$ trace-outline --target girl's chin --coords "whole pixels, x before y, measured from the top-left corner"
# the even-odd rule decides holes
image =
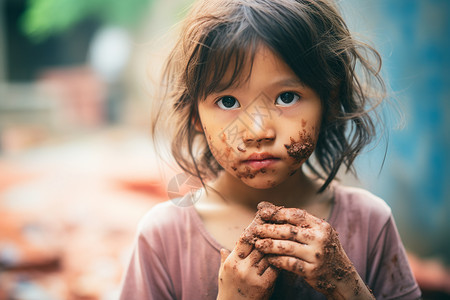
[[[284,170],[275,174],[261,174],[257,174],[251,177],[241,177],[237,176],[238,179],[246,185],[252,188],[259,189],[269,189],[274,188],[283,183],[287,181],[294,180],[294,175],[298,173],[296,168],[294,171],[290,170]]]
[[[276,187],[279,183],[279,181],[271,179],[258,178],[254,177],[256,178],[248,179],[241,179],[243,183],[244,183],[248,186],[255,189],[268,189]]]

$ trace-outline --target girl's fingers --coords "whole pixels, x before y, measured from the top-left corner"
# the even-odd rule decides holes
[[[239,240],[234,249],[233,248],[233,252],[239,259],[243,259],[247,258],[254,248],[254,246],[244,241]]]
[[[298,258],[293,257],[289,256],[274,256],[272,257],[268,257],[267,259],[271,265],[275,266],[276,268],[281,269],[295,273],[299,275],[303,275],[303,277],[309,268],[312,265]]]
[[[221,260],[221,264],[223,264],[231,252],[228,250],[223,248],[220,250]]]
[[[267,259],[262,259],[255,265],[254,265],[257,269],[257,274],[261,277],[270,265]]]
[[[278,276],[279,270],[275,268],[274,267],[269,265],[265,270],[263,274],[261,276],[262,280],[263,280],[267,282],[274,282]]]
[[[256,215],[256,216],[251,223],[244,231],[241,235],[237,243],[233,252],[236,252],[237,256],[242,259],[246,258],[252,251],[254,248],[253,244],[256,240],[256,236],[255,234],[254,227],[264,223],[263,222],[259,216],[260,215]]]
[[[273,254],[285,256],[292,256],[306,262],[312,263],[315,259],[315,254],[311,252],[310,246],[296,242],[287,240],[261,239],[256,242],[255,246],[257,249],[265,254]]]
[[[308,222],[312,216],[310,215],[304,210],[296,208],[281,208],[274,205],[268,202],[263,202],[258,205],[259,212],[258,210],[259,215],[264,221],[274,223],[289,223],[298,226]]]
[[[256,265],[260,262],[264,255],[263,253],[256,249],[253,249],[249,255],[248,255],[246,259],[247,259],[250,266],[258,266]]]
[[[312,240],[314,240],[315,236],[314,232],[311,231],[311,229],[298,227],[290,224],[265,224],[261,225],[257,225],[254,230],[256,235],[260,238],[268,238],[284,240],[290,240],[305,244],[310,244]]]

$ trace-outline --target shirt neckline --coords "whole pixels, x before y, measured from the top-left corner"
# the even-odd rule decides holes
[[[189,213],[194,221],[197,228],[202,235],[214,249],[220,252],[221,249],[226,249],[226,248],[217,241],[207,230],[204,223],[194,205],[189,207]],[[333,192],[332,206],[329,217],[326,221],[335,228],[335,223],[340,207],[340,201],[338,201],[338,184],[332,184]],[[228,249],[230,251],[233,249]]]

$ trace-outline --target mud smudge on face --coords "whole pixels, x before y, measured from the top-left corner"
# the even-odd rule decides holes
[[[238,172],[238,169],[236,165],[234,165],[230,167],[233,169],[231,170],[235,171],[236,177],[240,179],[244,178],[245,179],[253,179],[256,175],[260,173],[262,174],[267,173],[267,169],[263,168],[258,170],[254,170],[252,171],[250,167],[246,166],[243,171],[239,170]]]
[[[297,142],[294,138],[290,138],[291,142],[290,145],[284,145],[287,150],[288,155],[294,159],[296,163],[300,163],[304,161],[311,155],[314,150],[314,142],[311,136],[306,134],[306,130],[303,130],[303,133],[299,132],[299,139]]]
[[[230,146],[226,147],[225,152],[225,156],[228,158],[230,155],[232,151],[232,147],[228,147]]]
[[[232,169],[236,168],[235,173],[236,171],[236,176],[240,179],[242,178],[251,179],[255,177],[259,171],[260,170],[254,171],[253,171],[249,168],[251,167],[245,167],[243,171],[238,171],[236,167],[235,167]]]
[[[268,180],[267,183],[270,187],[275,187],[277,184],[277,182],[270,180]]]
[[[238,152],[239,151],[242,152],[246,152],[246,149],[242,148],[239,144],[237,147]]]

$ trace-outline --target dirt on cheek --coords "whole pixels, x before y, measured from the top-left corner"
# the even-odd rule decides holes
[[[301,123],[302,121],[302,127],[306,127],[307,123],[307,121],[303,119],[302,119]]]
[[[230,146],[227,146],[225,149],[225,153],[224,153],[227,158],[228,158],[233,150],[232,149]]]
[[[304,161],[311,155],[314,150],[315,144],[311,134],[307,134],[305,129],[303,132],[299,132],[299,140],[297,141],[292,137],[290,138],[291,142],[288,146],[287,144],[284,145],[287,150],[288,155],[294,159],[296,163],[300,163]]]

